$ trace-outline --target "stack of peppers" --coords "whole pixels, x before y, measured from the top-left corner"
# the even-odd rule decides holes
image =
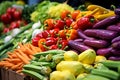
[[[68,42],[69,40],[73,40],[77,38],[78,38],[77,31],[77,29],[81,29],[84,30],[88,28],[91,28],[93,24],[94,25],[96,22],[96,21],[93,16],[89,15],[90,16],[86,16],[76,20],[77,19],[75,19],[80,12],[81,11],[75,11],[72,13],[71,14],[70,12],[66,10],[62,12],[61,15],[61,19],[56,20],[52,19],[46,19],[44,22],[44,28],[45,30],[36,35],[37,36],[32,39],[32,44],[35,46],[37,46],[41,48],[43,52],[44,51],[54,49],[60,49],[65,50],[67,48]]]

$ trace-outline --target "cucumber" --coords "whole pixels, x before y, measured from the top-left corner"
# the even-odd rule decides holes
[[[109,79],[101,76],[90,74],[88,75],[87,75],[85,79],[82,80],[111,80]]]
[[[34,71],[28,70],[23,69],[22,72],[38,80],[49,80],[47,78],[40,74]]]
[[[90,72],[92,73],[90,74],[97,75],[108,78],[112,80],[118,80],[119,76],[120,75],[116,72],[112,70],[102,70],[98,69],[94,69]]]
[[[117,61],[107,60],[100,63],[104,64],[106,67],[111,68],[118,68],[119,65],[120,67],[120,61]]]

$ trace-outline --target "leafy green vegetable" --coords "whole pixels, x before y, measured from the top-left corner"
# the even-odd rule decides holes
[[[51,6],[55,6],[59,4],[59,3],[56,2],[44,1],[39,4],[38,5],[35,10],[31,15],[31,20],[35,22],[37,22],[39,19],[43,24],[43,21],[47,19],[47,18],[51,18],[50,17],[48,14],[48,10]]]

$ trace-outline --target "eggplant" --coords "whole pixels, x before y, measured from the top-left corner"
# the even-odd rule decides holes
[[[116,37],[117,35],[118,37],[118,33],[114,31],[107,30],[99,29],[88,29],[84,31],[85,35],[92,37],[100,38],[101,39],[110,40]]]
[[[109,43],[107,41],[103,40],[99,40],[93,39],[94,40],[85,39],[84,42],[85,45],[93,47],[99,49],[100,48],[104,48],[109,46]]]
[[[108,26],[107,29],[108,30],[115,31],[119,33],[120,33],[120,26],[114,25],[110,25],[112,26]]]
[[[83,42],[85,40],[81,39],[76,39],[73,41],[79,42]]]
[[[120,49],[120,41],[116,41],[118,42],[114,42],[111,46],[116,49]]]
[[[116,49],[111,49],[111,55],[120,56],[120,50]]]
[[[77,32],[78,32],[78,36],[83,39],[94,39],[90,37],[89,37],[84,34],[82,30],[78,29]]]
[[[110,42],[112,43],[120,41],[120,36],[116,37]]]
[[[120,55],[119,57],[117,56],[111,56],[107,59],[109,60],[120,61]]]
[[[106,48],[98,49],[96,53],[99,55],[106,56],[111,54],[112,47],[110,47]]]
[[[74,49],[80,51],[78,52],[82,52],[88,49],[92,49],[92,48],[81,43],[71,40],[69,41],[68,42],[68,46]]]
[[[93,28],[98,29],[98,28],[102,28],[105,29],[106,27],[116,23],[119,22],[120,18],[120,16],[116,15],[116,16],[109,17],[98,22],[94,25],[93,24]]]
[[[114,10],[115,14],[120,16],[120,8],[118,8]]]

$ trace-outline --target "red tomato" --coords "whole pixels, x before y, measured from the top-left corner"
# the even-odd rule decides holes
[[[15,28],[18,28],[19,26],[17,22],[12,22],[9,27],[10,31],[11,30]]]
[[[5,24],[9,24],[11,22],[12,18],[10,14],[6,13],[1,16],[1,21]]]
[[[17,11],[15,11],[13,15],[14,19],[16,20],[20,20],[21,18],[21,12]]]

